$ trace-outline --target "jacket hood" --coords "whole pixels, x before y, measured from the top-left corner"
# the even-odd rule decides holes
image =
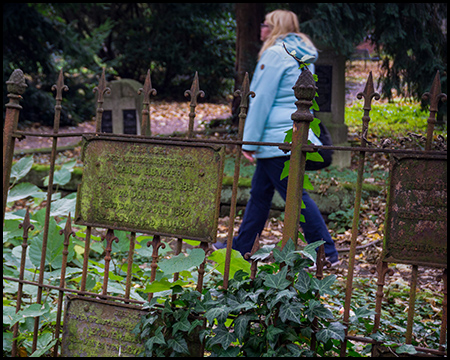
[[[318,58],[318,52],[314,45],[310,44],[297,34],[293,33],[287,35],[287,36],[283,38],[281,37],[276,40],[276,43],[282,46],[283,42],[290,53],[295,49],[296,57],[301,58],[306,55],[313,57],[306,62],[310,63],[314,63]]]

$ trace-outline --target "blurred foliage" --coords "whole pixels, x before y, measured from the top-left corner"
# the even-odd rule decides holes
[[[339,53],[349,58],[357,45],[366,40],[375,45],[377,53],[382,57],[384,74],[381,79],[382,96],[390,100],[395,96],[391,90],[395,89],[397,95],[420,99],[423,93],[429,91],[436,72],[440,71],[442,87],[442,92],[447,93],[447,3],[322,3],[306,4],[290,4],[290,9],[300,14],[301,28],[305,33],[310,34],[319,47],[331,47]],[[440,111],[446,113],[446,104]]]
[[[24,95],[20,123],[28,121],[49,125],[53,124],[54,95],[51,90],[60,69],[64,67],[66,84],[70,89],[64,96],[61,126],[90,119],[95,113],[93,87],[97,85],[101,68],[106,68],[107,80],[130,78],[143,83],[147,68],[151,70],[153,87],[157,90],[159,98],[178,100],[184,99],[184,91],[190,88],[196,70],[199,74],[200,87],[207,94],[204,101],[215,102],[232,92],[235,75],[235,41],[236,37],[235,4],[229,3],[5,3],[3,7],[3,99],[7,104],[5,83],[14,69],[19,68],[25,72],[29,87]],[[299,15],[301,30],[310,35],[320,49],[331,48],[347,57],[351,56],[354,47],[366,39],[374,43],[383,59],[384,73],[382,80],[382,94],[390,99],[394,88],[397,94],[418,98],[429,89],[437,69],[441,74],[442,91],[447,93],[447,3],[265,3],[266,12],[279,8],[292,10]]]

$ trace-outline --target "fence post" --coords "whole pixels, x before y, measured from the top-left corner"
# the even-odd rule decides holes
[[[3,133],[3,216],[2,223],[4,222],[7,199],[14,149],[14,143],[15,139],[13,134],[17,129],[20,110],[23,108],[19,104],[19,100],[22,99],[22,95],[27,87],[22,70],[16,68],[6,83],[8,93],[9,103],[5,105],[6,107],[5,121]]]
[[[317,90],[313,76],[309,69],[304,68],[293,87],[295,96],[298,100],[295,103],[297,110],[290,116],[294,123],[293,128],[288,182],[286,198],[284,228],[282,242],[282,248],[290,238],[297,244],[298,236],[298,231],[302,197],[306,158],[306,154],[302,149],[304,145],[307,145],[309,124],[313,121],[314,117],[309,110]]]

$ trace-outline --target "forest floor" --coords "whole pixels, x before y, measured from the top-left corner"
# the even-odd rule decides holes
[[[151,123],[153,135],[163,135],[187,131],[189,115],[189,103],[167,102],[161,101],[151,103]],[[356,254],[355,277],[378,277],[372,273],[382,250],[383,225],[378,223],[379,226],[361,229],[357,239],[358,249]],[[356,101],[356,93],[363,91],[369,72],[372,70],[375,88],[380,74],[380,63],[374,62],[355,61],[347,63],[346,80],[346,103],[350,104]],[[205,125],[215,119],[227,119],[231,114],[230,105],[224,104],[207,104],[200,101],[196,109],[195,130],[200,131],[205,129]],[[348,260],[348,252],[350,244],[351,229],[339,234],[331,230],[330,231],[338,249],[341,262],[338,266],[326,270],[326,274],[335,274],[340,278],[347,276]],[[441,274],[441,270],[420,267],[418,280],[421,287],[436,291],[443,291],[442,281],[437,281],[436,277]],[[272,218],[268,220],[261,238],[263,244],[277,243],[281,238],[283,230],[283,219]],[[51,138],[42,138],[29,136],[15,144],[16,151],[51,147]],[[61,127],[59,133],[95,132],[95,122],[91,120],[72,127]],[[395,264],[395,273],[390,279],[396,281],[409,282],[411,270],[409,265]],[[225,239],[227,235],[229,218],[225,217],[219,219],[218,239]],[[80,159],[80,147],[78,146],[71,150],[64,151],[59,155],[64,159],[75,158]],[[52,133],[52,128],[34,124],[33,126],[20,130],[38,133]],[[372,210],[372,214],[384,219],[385,205],[385,200],[381,200]],[[58,138],[58,146],[76,145],[80,137],[73,138]],[[35,162],[44,163],[49,162],[49,154],[35,154]],[[237,216],[234,226],[235,234],[238,230],[241,220],[241,216]],[[216,133],[211,136],[223,136]]]

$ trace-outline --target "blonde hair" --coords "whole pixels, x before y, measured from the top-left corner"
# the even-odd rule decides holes
[[[269,47],[273,46],[278,38],[284,38],[290,33],[294,33],[302,38],[305,42],[307,44],[313,47],[316,47],[314,45],[307,35],[300,32],[299,22],[296,14],[290,11],[286,10],[275,10],[265,15],[265,20],[267,24],[271,29],[270,35],[264,42],[260,51],[258,55],[258,59],[262,56],[263,52],[269,48]]]

